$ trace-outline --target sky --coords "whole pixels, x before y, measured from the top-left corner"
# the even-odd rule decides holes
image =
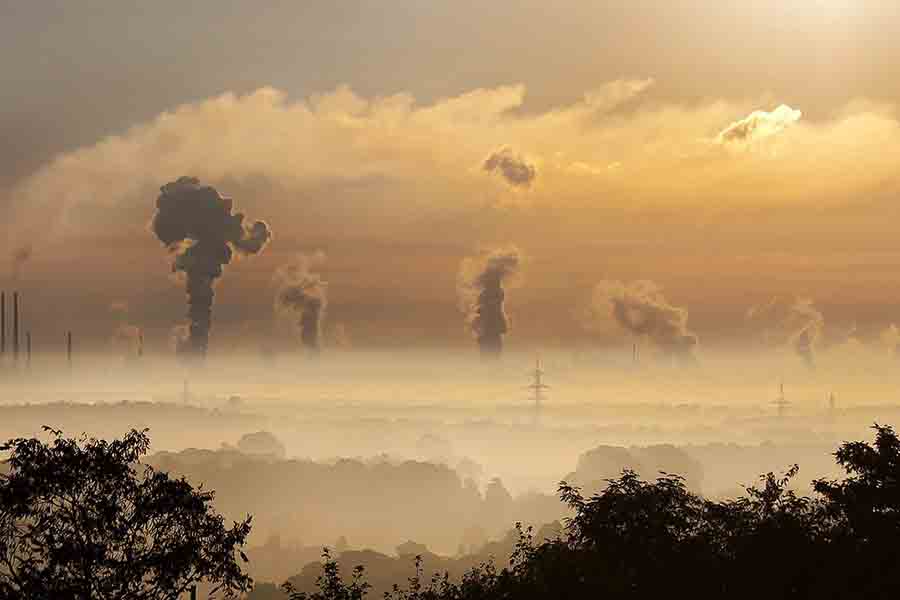
[[[526,347],[619,343],[627,332],[597,290],[653,290],[648,303],[702,348],[750,343],[768,333],[745,317],[749,309],[782,297],[811,303],[822,316],[821,344],[854,335],[876,343],[898,315],[900,253],[894,233],[900,151],[899,8],[895,2],[854,0],[560,2],[398,2],[61,2],[37,1],[0,3],[0,200],[6,289],[19,288],[28,299],[26,317],[39,340],[71,328],[102,346],[125,321],[146,328],[160,345],[185,313],[184,290],[170,272],[171,257],[148,228],[160,186],[183,175],[193,175],[234,199],[235,208],[270,224],[274,240],[263,253],[231,263],[217,285],[212,344],[255,346],[283,331],[273,307],[276,271],[302,254],[322,253],[316,267],[329,285],[324,338],[367,346],[461,346],[472,343],[458,291],[461,264],[495,248],[515,246],[523,257],[520,276],[506,293],[510,344]]]

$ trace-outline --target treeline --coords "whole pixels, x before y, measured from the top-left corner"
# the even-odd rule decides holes
[[[550,494],[527,494],[514,498],[499,479],[489,480],[483,487],[446,465],[415,461],[340,459],[330,463],[299,459],[283,459],[249,454],[232,449],[208,450],[191,449],[175,453],[164,452],[151,456],[150,461],[158,470],[185,477],[192,482],[216,490],[216,508],[227,517],[235,519],[246,513],[254,514],[254,539],[263,541],[275,535],[285,540],[330,544],[342,536],[349,535],[353,547],[389,550],[405,539],[413,539],[448,554],[472,551],[504,533],[511,522],[545,523],[560,518],[564,509]],[[398,515],[403,518],[402,527],[398,526]]]
[[[558,536],[543,539],[522,528],[506,567],[498,568],[491,561],[475,566],[457,579],[439,571],[427,577],[422,560],[407,558],[414,575],[385,592],[386,600],[473,600],[559,598],[655,598],[680,593],[695,598],[813,598],[900,598],[900,441],[892,428],[877,426],[874,444],[855,442],[843,444],[834,456],[846,475],[843,479],[813,481],[814,496],[798,495],[788,486],[799,470],[795,466],[782,476],[769,473],[737,500],[710,501],[688,490],[681,476],[664,475],[653,481],[642,480],[631,470],[608,482],[605,488],[590,496],[564,482],[559,487],[560,499],[573,513]],[[361,566],[351,572],[328,553],[313,589],[300,589],[295,578],[280,589],[262,585],[248,597],[253,600],[266,600],[289,597],[293,600],[359,600],[371,592],[370,574]]]
[[[848,442],[834,454],[843,478],[814,480],[810,497],[793,491],[796,466],[782,476],[768,474],[733,500],[710,500],[691,490],[678,474],[647,481],[628,469],[591,494],[564,482],[559,486],[560,508],[571,515],[560,524],[534,533],[526,526],[475,556],[440,559],[413,542],[401,545],[396,558],[365,551],[325,557],[323,566],[304,568],[282,586],[251,584],[244,550],[254,520],[244,514],[233,522],[221,516],[214,493],[143,461],[151,443],[145,432],[133,431],[121,439],[70,438],[48,428],[50,441],[18,437],[0,445],[0,455],[5,457],[0,476],[0,599],[176,600],[194,586],[234,598],[247,593],[252,600],[287,597],[296,600],[360,600],[378,586],[389,600],[494,600],[544,598],[655,598],[662,594],[688,594],[697,598],[900,598],[900,441],[892,427],[875,426],[875,443]],[[378,488],[413,490],[385,479],[406,471],[353,461],[317,467],[295,461],[281,461],[311,469],[337,467],[342,485],[317,492],[338,502],[363,505],[384,493]],[[418,494],[414,518],[441,521],[447,499]],[[434,465],[410,463],[411,482],[459,480]],[[413,501],[405,500],[391,514],[378,515],[396,531],[405,531]],[[474,506],[481,511],[490,504],[491,486]],[[238,462],[248,458],[238,452],[212,454]],[[234,475],[247,473],[247,465],[239,462]],[[297,569],[309,558],[300,553]]]

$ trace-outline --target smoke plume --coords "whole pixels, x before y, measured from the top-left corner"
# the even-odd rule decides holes
[[[468,257],[463,260],[458,275],[457,289],[460,303],[460,307],[466,318],[466,327],[477,339],[483,357],[498,357],[502,351],[502,338],[509,330],[510,322],[504,308],[505,292],[503,287],[517,283],[523,259],[521,251],[513,245],[482,253],[476,257]]]
[[[276,280],[278,284],[275,300],[275,313],[293,319],[297,324],[302,344],[311,354],[320,352],[322,326],[327,306],[327,284],[318,273],[312,272],[312,268],[325,260],[325,255],[319,252],[311,256],[302,255],[297,256],[294,261],[280,268],[276,273]]]
[[[122,324],[115,329],[112,338],[112,344],[115,349],[127,358],[131,358],[139,356],[143,353],[143,330],[138,326],[130,324]]]
[[[182,323],[172,327],[169,333],[169,345],[171,349],[177,356],[188,355],[191,350],[190,326]]]
[[[789,346],[811,368],[815,368],[816,351],[822,336],[825,322],[822,314],[809,299],[802,299],[791,296],[780,295],[774,297],[767,302],[749,309],[745,319],[759,331],[761,342],[771,346]]]
[[[182,177],[161,187],[152,224],[153,232],[175,255],[172,271],[185,273],[188,302],[189,334],[186,345],[182,343],[181,348],[198,357],[203,357],[207,354],[215,281],[223,274],[223,266],[230,262],[234,251],[245,254],[258,254],[272,237],[266,222],[257,221],[250,225],[245,224],[243,213],[232,214],[232,199],[221,196],[212,186],[201,185],[198,179],[191,177]]]
[[[111,344],[117,352],[128,358],[137,357],[143,355],[143,345],[144,335],[143,330],[140,326],[133,324],[129,321],[129,307],[126,301],[114,301],[109,305],[109,310],[118,324],[114,330],[111,339]]]
[[[536,168],[522,157],[513,152],[510,147],[503,147],[490,155],[484,162],[482,166],[483,170],[490,173],[499,173],[510,186],[528,188],[537,176]]]
[[[15,249],[12,253],[11,257],[12,269],[12,279],[15,281],[19,279],[25,264],[31,257],[33,252],[33,248],[31,244],[25,244]]]
[[[667,355],[681,359],[694,359],[694,348],[698,345],[698,337],[687,328],[688,310],[671,305],[662,293],[662,288],[654,282],[642,280],[629,283],[618,281],[605,280],[596,285],[593,291],[590,313],[593,319],[611,319],[622,329],[634,335],[646,337]]]

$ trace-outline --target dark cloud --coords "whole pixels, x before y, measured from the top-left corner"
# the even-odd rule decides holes
[[[215,281],[223,274],[223,266],[231,262],[234,250],[244,254],[258,254],[272,237],[267,223],[260,221],[245,225],[243,213],[232,213],[232,200],[219,194],[213,187],[201,185],[197,178],[182,177],[162,186],[151,225],[155,234],[175,255],[173,271],[185,273],[188,300],[189,334],[186,342],[176,346],[180,350],[189,350],[191,354],[202,357],[207,355]]]
[[[509,147],[504,147],[492,153],[484,162],[482,168],[487,172],[500,174],[510,186],[528,188],[536,178],[537,172],[535,166],[527,162],[524,158],[517,154]]]

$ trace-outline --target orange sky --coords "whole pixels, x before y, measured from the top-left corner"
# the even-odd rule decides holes
[[[137,13],[103,3],[34,2],[5,8],[0,24],[0,67],[10,81],[1,92],[0,134],[11,142],[0,151],[0,198],[6,255],[28,243],[34,248],[18,283],[33,298],[34,328],[49,332],[81,320],[100,341],[117,326],[108,305],[127,301],[130,320],[164,333],[184,316],[183,294],[169,277],[166,252],[147,229],[159,185],[185,174],[195,175],[235,198],[236,206],[271,223],[276,238],[266,253],[232,266],[220,283],[214,326],[220,334],[264,339],[272,329],[272,273],[295,253],[322,250],[329,256],[321,268],[330,284],[329,326],[342,322],[358,344],[466,344],[454,286],[460,260],[482,247],[513,243],[528,255],[522,286],[508,294],[514,337],[527,344],[584,343],[597,337],[580,319],[594,285],[603,280],[653,279],[673,305],[684,308],[703,345],[740,341],[748,334],[741,317],[750,306],[778,293],[812,298],[834,332],[855,323],[871,339],[897,319],[900,258],[893,231],[900,159],[900,81],[892,68],[900,62],[900,12],[894,3],[844,0],[633,2],[626,9],[583,2],[528,2],[341,3],[340,7],[197,2],[188,8],[162,1]],[[504,168],[484,169],[491,154],[509,158]]]

